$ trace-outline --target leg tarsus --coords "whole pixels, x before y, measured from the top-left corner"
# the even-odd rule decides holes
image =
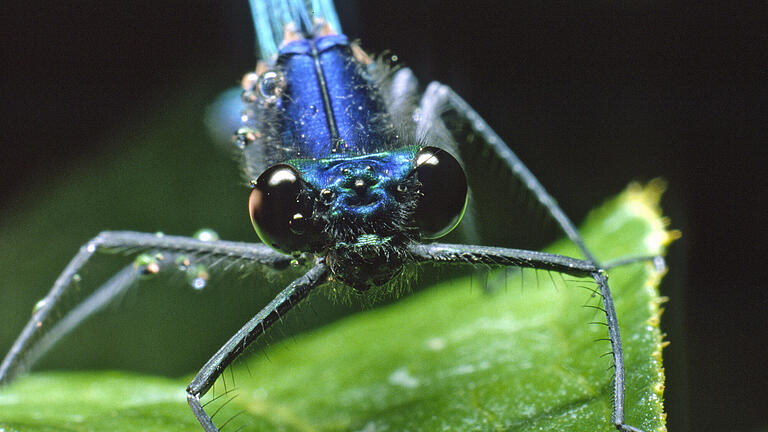
[[[662,272],[666,271],[666,261],[662,256],[656,255],[649,255],[647,256],[633,256],[620,258],[609,261],[603,264],[603,269],[610,269],[639,262],[650,262],[654,265],[654,269],[658,272]]]
[[[218,432],[218,430],[213,423],[211,419],[205,412],[200,402],[200,394],[193,394],[189,392],[189,389],[187,389],[187,399],[191,409],[193,413],[203,428],[207,432]]]
[[[616,423],[618,424],[615,424],[616,429],[623,432],[646,432],[641,429],[636,428],[632,426],[621,423]]]

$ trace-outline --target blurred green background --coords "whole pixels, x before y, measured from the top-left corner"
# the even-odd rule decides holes
[[[750,175],[759,164],[757,144],[765,142],[766,86],[759,59],[764,50],[765,9],[738,3],[685,5],[605,3],[521,5],[398,1],[380,5],[339,2],[344,31],[375,53],[390,49],[426,83],[435,78],[453,87],[505,138],[576,222],[601,201],[623,189],[629,181],[664,176],[670,185],[663,207],[684,236],[671,250],[671,270],[663,288],[671,298],[663,323],[673,344],[665,352],[670,430],[756,430],[765,425],[766,347],[765,293],[760,284],[761,226],[765,200],[763,177]],[[256,241],[245,212],[246,191],[235,164],[209,141],[201,121],[205,106],[254,65],[251,23],[246,4],[224,6],[216,2],[49,2],[8,5],[2,22],[10,43],[3,51],[0,203],[0,311],[0,351],[6,352],[34,306],[81,244],[103,229],[129,229],[184,234],[209,226],[226,239]],[[121,368],[171,374],[186,373],[195,368],[279,288],[280,284],[252,274],[246,281],[224,279],[212,289],[193,294],[181,281],[152,281],[56,349],[39,367]],[[316,326],[360,307],[331,304],[317,295],[309,312],[293,321],[296,329]],[[91,269],[92,280],[117,268],[121,263],[105,258]]]

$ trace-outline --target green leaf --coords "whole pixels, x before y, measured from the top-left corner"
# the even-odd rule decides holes
[[[241,411],[236,421],[247,426],[246,430],[325,431],[393,431],[478,430],[611,431],[611,367],[608,342],[594,340],[607,337],[605,326],[588,324],[605,318],[597,309],[581,306],[600,304],[588,288],[595,288],[592,280],[531,271],[502,271],[489,274],[489,290],[481,290],[476,276],[448,280],[381,308],[361,312],[324,327],[268,346],[266,356],[256,354],[237,366],[237,395],[216,418],[220,422]],[[189,431],[199,427],[186,404],[185,388],[191,377],[172,379],[119,372],[32,373],[0,391],[0,429],[4,431]],[[659,273],[648,263],[636,263],[608,271],[623,336],[627,371],[626,422],[650,432],[666,430],[662,399],[664,377],[661,360],[662,336],[658,326],[662,300],[658,294]],[[591,213],[582,230],[590,249],[602,260],[661,253],[676,233],[667,231],[657,206],[662,187],[658,181],[643,187],[635,186]],[[573,255],[577,250],[564,240],[548,250]],[[224,383],[217,383],[216,389],[220,397]],[[211,404],[215,409],[228,395]]]

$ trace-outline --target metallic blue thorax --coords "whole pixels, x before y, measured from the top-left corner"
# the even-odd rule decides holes
[[[374,89],[364,66],[354,58],[347,36],[339,34],[292,41],[280,48],[276,64],[283,76],[285,87],[279,101],[281,141],[297,150],[303,158],[324,158],[335,154],[357,155],[371,153],[386,147],[386,132],[384,108]]]

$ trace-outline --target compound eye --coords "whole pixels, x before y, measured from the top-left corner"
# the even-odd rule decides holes
[[[289,254],[300,251],[308,246],[308,241],[304,235],[307,229],[307,224],[311,217],[312,208],[304,193],[305,185],[299,173],[291,165],[280,164],[271,167],[262,173],[253,185],[249,200],[249,210],[252,223],[256,231],[263,243],[281,252]]]
[[[458,161],[449,153],[439,148],[433,147],[424,147],[415,156],[415,174],[421,185],[420,189],[421,195],[415,213],[415,220],[424,238],[431,239],[442,237],[454,229],[461,220],[465,210],[467,201],[467,183],[465,174]]]

